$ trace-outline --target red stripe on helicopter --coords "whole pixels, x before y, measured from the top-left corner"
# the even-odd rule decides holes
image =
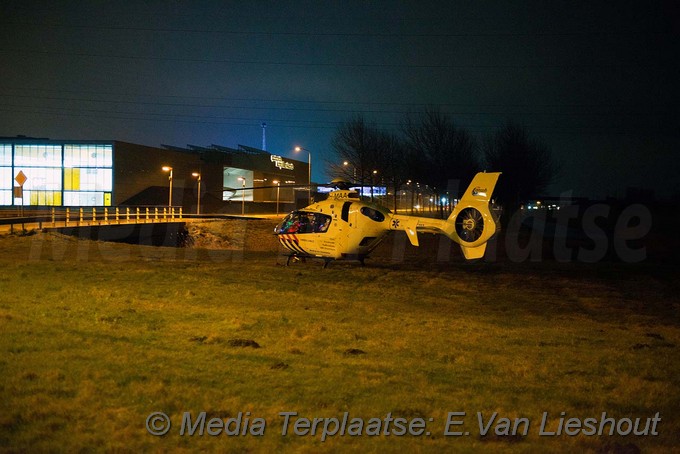
[[[306,251],[299,246],[299,241],[296,235],[292,234],[280,234],[279,239],[280,243],[285,247],[290,250],[297,253],[308,254]]]

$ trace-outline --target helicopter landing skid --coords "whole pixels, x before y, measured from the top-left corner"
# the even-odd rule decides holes
[[[306,263],[308,257],[307,256],[303,256],[292,254],[287,256],[286,265],[286,266],[290,266],[292,262],[293,263],[298,262]],[[329,263],[333,261],[333,259],[327,258],[322,258],[323,262],[323,269],[326,269],[329,264]]]
[[[291,261],[296,262],[306,262],[306,259],[307,258],[292,254],[287,256],[286,265],[286,266],[290,266]]]

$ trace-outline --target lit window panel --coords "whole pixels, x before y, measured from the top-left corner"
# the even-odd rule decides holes
[[[11,205],[12,203],[12,190],[0,190],[0,205]]]
[[[104,206],[104,192],[84,191],[64,191],[64,206]]]
[[[12,166],[12,149],[11,144],[0,144],[0,166]]]
[[[64,146],[64,167],[112,167],[112,145],[107,145],[70,144]]]
[[[62,167],[62,159],[61,146],[55,145],[15,145],[14,162],[14,166],[45,167]]]
[[[62,168],[38,167],[15,167],[14,171],[16,176],[21,170],[27,178],[23,188],[26,190],[42,190],[61,191],[62,187]]]
[[[14,198],[14,204],[18,206],[61,206],[62,202],[60,191],[32,190],[23,190],[23,198]]]
[[[71,170],[70,174],[73,182],[75,183],[77,178],[78,185],[74,184],[70,187],[65,187],[65,189],[92,191],[112,191],[112,169],[92,168],[77,168]]]
[[[10,189],[14,186],[13,181],[12,171],[11,167],[0,167],[0,189]]]

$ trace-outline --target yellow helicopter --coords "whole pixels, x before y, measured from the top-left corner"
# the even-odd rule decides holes
[[[384,207],[361,200],[358,192],[349,189],[347,184],[336,184],[336,190],[330,192],[327,199],[310,205],[303,209],[291,212],[275,228],[274,232],[283,246],[289,251],[287,265],[294,259],[315,258],[325,259],[324,268],[331,260],[358,260],[363,264],[364,259],[375,249],[390,231],[404,230],[412,245],[418,247],[418,232],[443,234],[460,245],[466,259],[478,259],[484,256],[487,241],[496,233],[498,226],[496,215],[490,208],[491,196],[501,173],[482,173],[476,175],[447,220],[396,214]]]

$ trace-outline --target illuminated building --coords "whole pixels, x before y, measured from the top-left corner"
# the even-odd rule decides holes
[[[201,204],[203,212],[233,212],[240,211],[243,200],[258,211],[274,211],[277,199],[276,180],[282,184],[278,197],[282,205],[306,202],[307,186],[296,190],[282,185],[299,183],[307,184],[308,163],[286,158],[257,149],[240,145],[236,148],[213,145],[206,147],[191,146],[183,147],[168,146],[152,147],[117,141],[52,140],[20,137],[0,139],[0,207],[94,207],[117,206],[168,206],[168,174],[160,169],[167,167],[173,168],[172,205],[194,212],[198,199],[197,180],[191,175],[197,172],[201,174]],[[244,178],[247,189],[244,194],[241,190]]]

